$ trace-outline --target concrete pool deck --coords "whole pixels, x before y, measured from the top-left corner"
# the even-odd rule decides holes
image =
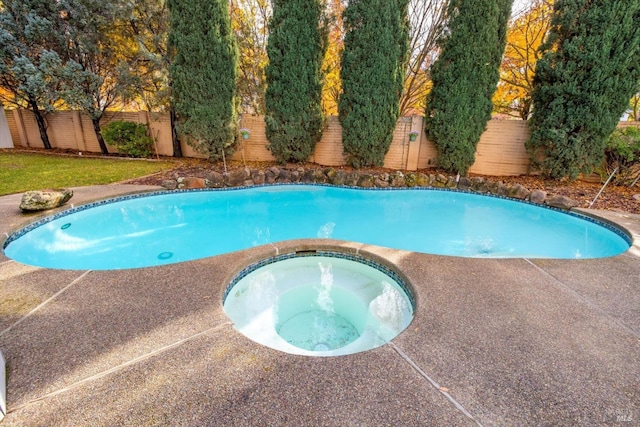
[[[3,425],[56,426],[172,425],[191,426],[215,425],[370,426],[640,425],[640,216],[611,212],[596,212],[609,220],[623,225],[634,234],[635,245],[627,253],[611,258],[590,260],[482,259],[436,256],[337,241],[317,240],[291,241],[180,264],[132,270],[104,271],[73,271],[36,268],[17,263],[0,254],[0,347],[7,364],[7,410]],[[286,354],[258,345],[236,332],[222,310],[222,294],[233,275],[252,261],[288,251],[319,246],[336,248],[386,259],[406,276],[416,293],[416,315],[410,327],[388,344],[367,352],[332,358],[313,358]],[[18,208],[21,195],[0,196],[0,246],[11,232],[44,215],[23,215]],[[74,204],[158,187],[111,185],[74,189]]]

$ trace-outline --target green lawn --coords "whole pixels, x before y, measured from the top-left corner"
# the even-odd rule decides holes
[[[169,169],[174,165],[170,162],[136,160],[112,158],[81,158],[42,154],[35,154],[0,150],[0,195],[11,194],[31,190],[53,188],[59,188],[113,183],[147,175]]]

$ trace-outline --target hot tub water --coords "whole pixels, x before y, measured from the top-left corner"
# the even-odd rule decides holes
[[[407,327],[413,316],[413,304],[408,289],[394,273],[373,262],[352,256],[345,257],[341,254],[326,253],[321,255],[290,256],[266,264],[257,268],[231,284],[224,302],[224,309],[238,331],[253,340],[269,347],[289,353],[318,356],[332,356],[355,353],[378,347],[391,340]]]

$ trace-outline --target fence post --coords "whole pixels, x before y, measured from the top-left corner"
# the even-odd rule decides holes
[[[0,103],[0,148],[14,148],[13,140],[11,135],[6,117],[4,108]]]
[[[23,110],[17,109],[13,109],[13,113],[17,128],[20,141],[20,145],[24,147],[30,147],[29,143],[21,112]]]
[[[84,136],[81,114],[79,111],[72,111],[72,117],[71,115],[74,131],[75,141],[77,149],[81,152],[87,151]]]
[[[418,132],[418,137],[413,141],[409,141],[406,170],[410,171],[414,171],[418,169],[419,153],[420,147],[424,134],[422,124],[422,117],[415,115],[411,117],[411,128],[410,132]]]

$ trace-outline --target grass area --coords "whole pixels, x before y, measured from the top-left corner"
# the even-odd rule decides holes
[[[17,152],[9,150],[0,150],[0,195],[11,194],[31,190],[105,184],[114,183],[163,171],[175,166],[170,162],[136,160],[116,158],[81,158],[44,154]]]

